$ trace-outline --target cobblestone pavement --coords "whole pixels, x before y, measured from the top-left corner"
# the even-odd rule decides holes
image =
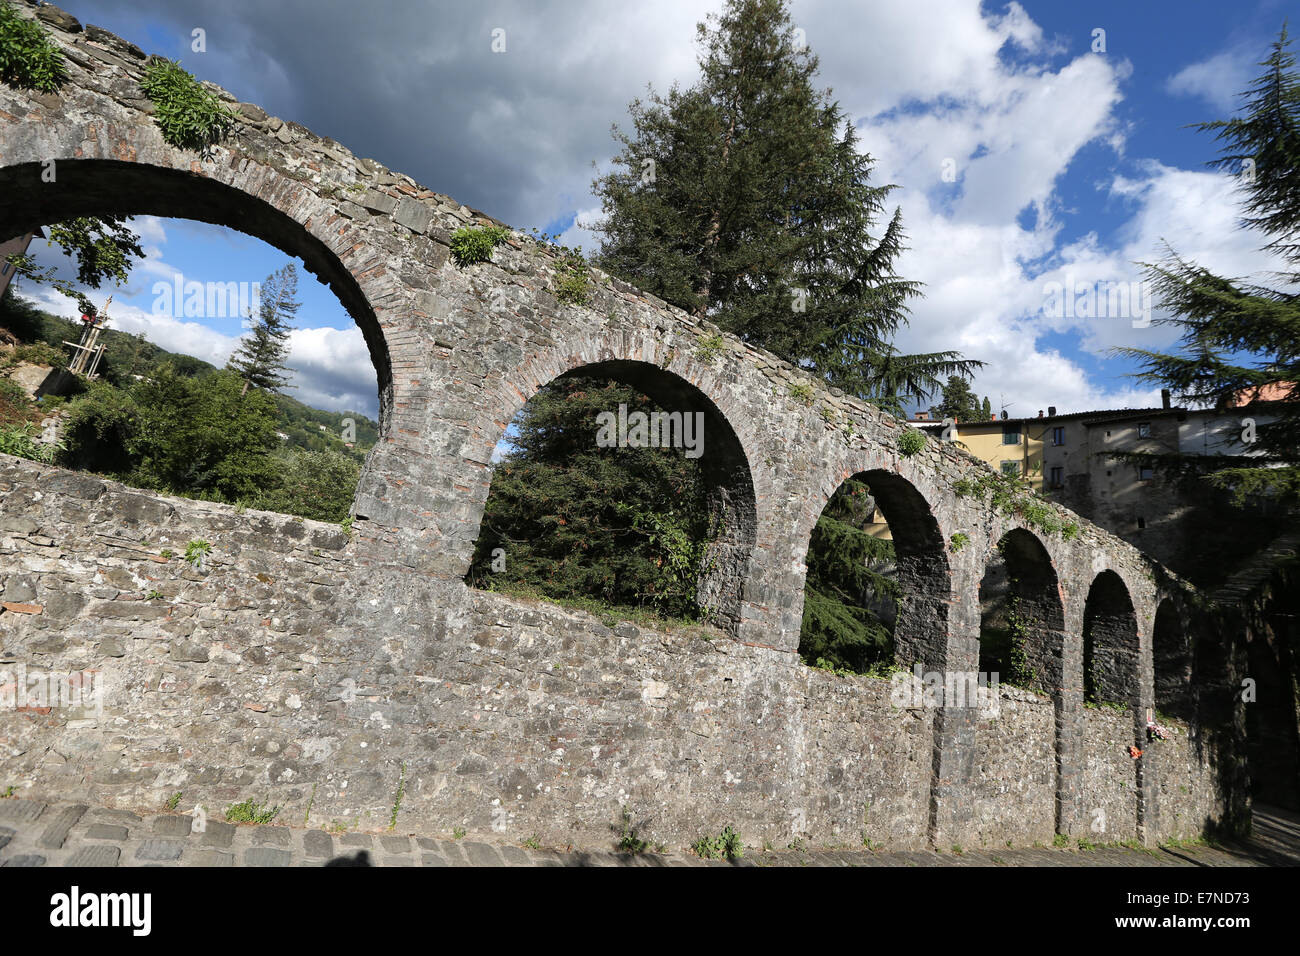
[[[675,866],[730,865],[724,862],[701,860],[686,852],[629,856],[602,849],[575,851],[524,848],[518,845],[367,832],[336,833],[278,825],[238,825],[207,820],[202,832],[195,832],[193,817],[176,813],[138,813],[76,804],[0,798],[0,866],[321,866]],[[1300,815],[1276,808],[1256,806],[1252,837],[1228,846],[1164,847],[1150,851],[1111,847],[1083,851],[1043,848],[966,851],[961,853],[825,850],[764,852],[751,848],[737,865],[768,866],[1300,866]]]

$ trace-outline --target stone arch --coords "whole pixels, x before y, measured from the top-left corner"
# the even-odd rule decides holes
[[[1023,528],[1012,528],[999,539],[996,552],[991,556],[980,584],[982,617],[987,620],[992,609],[984,607],[995,595],[985,593],[1004,581],[1007,608],[1019,619],[1006,622],[1018,632],[1032,689],[1059,698],[1064,686],[1064,609],[1058,577],[1051,555],[1038,536]],[[985,656],[981,647],[981,667],[983,671]]]
[[[757,531],[756,495],[746,450],[727,415],[704,390],[682,376],[650,362],[627,359],[607,359],[590,362],[574,362],[558,374],[530,386],[528,391],[512,389],[516,398],[506,422],[549,381],[557,381],[571,376],[587,375],[616,380],[636,388],[666,409],[703,414],[704,438],[701,462],[708,488],[708,508],[723,530],[707,552],[699,587],[699,604],[725,632],[737,634],[741,618],[741,605]],[[489,489],[486,470],[472,500],[476,530],[481,524]],[[490,450],[481,448],[469,455],[473,460],[490,458]],[[499,429],[491,438],[493,446],[503,433],[506,425],[498,422]],[[468,548],[462,558],[467,568],[471,555]]]
[[[1085,605],[1083,632],[1083,658],[1085,699],[1114,702],[1136,707],[1140,704],[1139,651],[1136,615],[1129,591],[1122,578],[1114,570],[1104,570],[1095,577],[1090,587]]]
[[[820,507],[808,510],[805,525],[798,530],[798,540],[805,558],[813,529],[834,492],[847,480],[855,479],[867,485],[889,527],[896,554],[896,578],[901,587],[902,595],[894,635],[896,661],[907,666],[918,662],[930,667],[942,667],[947,651],[948,625],[952,586],[948,555],[939,521],[930,502],[911,479],[882,463],[841,475],[834,487],[824,491]]]
[[[1173,599],[1165,598],[1158,605],[1153,623],[1152,642],[1154,673],[1154,706],[1164,713],[1186,720],[1192,716],[1192,657],[1187,633]]]
[[[385,428],[392,403],[393,375],[389,347],[368,295],[360,282],[323,238],[291,215],[297,204],[293,191],[274,181],[257,195],[198,172],[136,162],[107,159],[57,159],[55,181],[42,183],[43,163],[30,162],[0,167],[0,236],[22,235],[37,227],[79,216],[111,215],[151,215],[195,220],[222,226],[256,237],[303,261],[308,270],[331,289],[362,331],[378,376],[381,432]]]

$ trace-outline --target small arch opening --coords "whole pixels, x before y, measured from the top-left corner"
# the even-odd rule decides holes
[[[799,651],[804,662],[812,666],[842,668],[859,673],[879,673],[897,660],[940,660],[942,635],[947,616],[948,564],[941,533],[927,501],[911,483],[895,473],[878,469],[858,473],[845,480],[830,497],[810,535]]]
[[[1086,602],[1083,635],[1084,700],[1096,704],[1108,703],[1137,706],[1139,701],[1137,623],[1131,600],[1123,581],[1115,571],[1105,570],[1093,580]]]

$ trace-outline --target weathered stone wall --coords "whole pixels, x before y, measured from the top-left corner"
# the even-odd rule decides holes
[[[1139,836],[1138,819],[1140,794],[1135,760],[1127,753],[1127,747],[1134,742],[1133,720],[1130,715],[1107,708],[1086,708],[1084,715],[1085,765],[1082,788],[1084,806],[1088,809],[1086,838],[1096,843],[1131,840]]]
[[[623,622],[609,627],[587,614],[505,598],[369,556],[336,526],[140,492],[109,482],[0,455],[0,603],[0,668],[67,673],[94,669],[104,681],[103,714],[59,708],[0,711],[0,783],[38,795],[149,809],[180,791],[186,804],[218,809],[247,798],[283,804],[287,818],[386,827],[400,781],[405,781],[398,825],[414,830],[468,829],[582,845],[603,843],[625,804],[650,839],[676,845],[732,824],[751,842],[785,846],[797,836],[817,844],[916,847],[930,843],[935,707],[896,707],[890,681],[839,677],[802,666],[797,656],[702,629],[663,634]],[[1052,703],[1044,698],[1003,686],[997,720],[978,721],[970,784],[952,798],[974,808],[974,826],[950,841],[973,846],[1050,840],[1056,814]],[[1085,804],[1103,806],[1125,836],[1135,831],[1133,804],[1093,800],[1133,775],[1123,716],[1089,711]],[[1204,787],[1188,802],[1176,788],[1162,792],[1162,806],[1187,818],[1207,807]],[[200,569],[183,558],[194,539],[212,546]],[[1179,784],[1197,785],[1196,764],[1179,767]]]
[[[1055,718],[1051,699],[1017,688],[1000,686],[997,707],[976,724],[976,750],[972,794],[975,846],[1001,846],[1009,839],[1019,846],[1038,842],[1050,844],[1056,832],[1056,798],[1057,784]]]

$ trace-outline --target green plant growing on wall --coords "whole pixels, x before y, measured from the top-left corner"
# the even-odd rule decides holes
[[[256,804],[251,798],[238,804],[233,805],[225,811],[225,817],[227,821],[237,823],[249,823],[259,825],[271,822],[278,814],[281,808],[277,806],[269,808],[265,805]]]
[[[964,532],[955,532],[950,539],[950,548],[954,553],[959,552],[970,542],[970,536]]]
[[[909,428],[898,436],[897,445],[900,454],[906,457],[911,457],[920,452],[925,444],[925,437],[919,430]]]
[[[389,827],[390,830],[395,829],[399,810],[404,795],[405,783],[405,764],[403,761],[400,766],[399,784],[395,796],[395,800],[392,808]]]
[[[35,90],[42,93],[56,93],[68,75],[62,54],[57,45],[37,22],[19,17],[9,2],[0,2],[0,80],[13,88]]]
[[[154,105],[154,119],[166,142],[179,149],[194,151],[206,157],[214,146],[232,131],[238,118],[235,112],[223,104],[216,94],[204,88],[194,76],[182,68],[178,62],[159,57],[152,57],[146,66],[140,85],[142,91]]]
[[[639,855],[645,852],[649,845],[648,842],[639,838],[635,827],[632,822],[632,814],[628,807],[624,805],[621,812],[621,822],[614,824],[613,831],[620,836],[616,846],[618,852],[633,855]]]
[[[185,560],[196,568],[201,568],[205,560],[211,551],[211,544],[205,540],[201,539],[195,539],[188,542],[186,546],[185,556]]]
[[[500,226],[468,227],[457,229],[452,235],[450,242],[450,253],[456,264],[463,267],[472,264],[490,261],[493,248],[505,241],[509,234],[509,229]]]
[[[798,383],[790,382],[787,387],[787,394],[792,398],[796,399],[806,405],[811,405],[814,397],[814,390],[811,384],[805,383]]]
[[[743,857],[744,849],[740,835],[730,826],[726,826],[719,836],[713,837],[702,837],[692,844],[691,848],[696,855],[704,859],[719,860],[724,859],[730,862],[735,862]]]
[[[586,305],[589,298],[589,284],[586,261],[579,249],[569,249],[563,246],[561,259],[557,272],[556,297],[562,302],[572,305]]]
[[[1021,597],[1016,594],[1010,594],[1007,599],[1006,616],[1010,638],[1008,667],[1009,671],[1004,683],[1028,689],[1032,689],[1037,684],[1037,678],[1030,664],[1026,649],[1028,618],[1021,608]],[[1016,584],[1013,578],[1010,584]]]
[[[177,792],[175,793],[167,800],[165,805],[167,810],[174,812],[179,804],[182,797],[182,792]]]
[[[58,451],[63,447],[62,443],[42,443],[36,440],[39,430],[29,422],[18,425],[0,425],[0,452],[46,464],[52,463]]]
[[[721,353],[725,346],[725,341],[720,333],[715,332],[700,339],[696,344],[694,352],[695,358],[702,363],[709,364]]]

